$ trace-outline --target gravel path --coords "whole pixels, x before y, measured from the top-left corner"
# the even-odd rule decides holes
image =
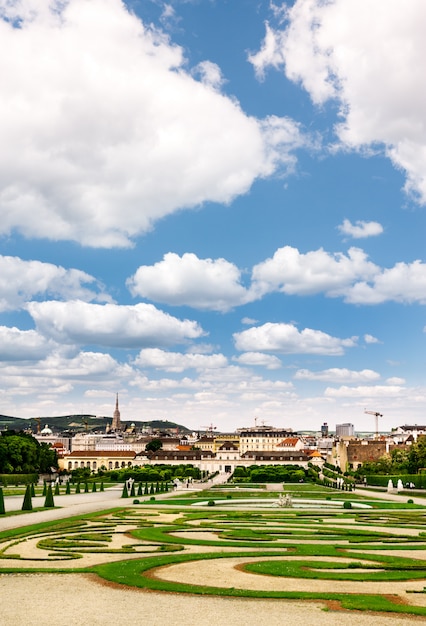
[[[95,577],[75,574],[71,575],[63,574],[22,575],[0,575],[0,597],[14,599],[9,602],[1,602],[1,626],[56,626],[61,622],[71,626],[139,626],[144,623],[153,626],[170,626],[176,624],[187,626],[258,626],[262,623],[272,626],[282,626],[288,624],[292,626],[404,626],[413,626],[425,621],[408,618],[329,610],[324,612],[324,606],[317,602],[206,597],[171,594],[150,593],[126,588],[113,587],[101,584]]]

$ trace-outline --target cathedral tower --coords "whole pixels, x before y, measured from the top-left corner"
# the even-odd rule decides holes
[[[113,415],[112,423],[111,428],[114,431],[120,431],[121,429],[121,420],[118,402],[118,392],[116,395],[116,400],[115,409]]]

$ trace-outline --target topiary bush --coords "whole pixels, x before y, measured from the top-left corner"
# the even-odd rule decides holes
[[[5,514],[6,510],[5,512],[4,497],[2,487],[0,487],[0,514]]]
[[[352,507],[352,503],[349,501],[345,501],[343,504],[343,508],[347,509],[351,509]]]
[[[52,488],[50,484],[49,484],[47,488],[45,501],[44,506],[46,508],[54,508],[54,500]]]
[[[26,488],[22,509],[24,511],[28,511],[32,510],[31,490],[31,486],[28,484]]]

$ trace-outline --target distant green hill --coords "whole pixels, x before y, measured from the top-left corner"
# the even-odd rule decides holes
[[[73,433],[86,431],[90,432],[98,430],[105,431],[107,424],[111,424],[112,417],[102,417],[85,414],[75,414],[71,415],[48,417],[41,417],[26,419],[15,417],[0,415],[0,430],[14,430],[18,431],[30,429],[36,434],[39,424],[42,430],[46,424],[55,432],[63,433],[66,431]],[[143,428],[150,427],[156,430],[162,430],[179,429],[180,433],[191,432],[185,426],[165,420],[142,421],[132,420],[122,421],[123,425],[129,426],[133,422],[138,430]]]

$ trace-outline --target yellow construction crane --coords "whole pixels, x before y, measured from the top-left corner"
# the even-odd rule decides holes
[[[376,434],[376,438],[378,438],[378,418],[384,416],[380,412],[367,410],[365,408],[364,413],[367,414],[374,415],[375,417],[375,423],[376,427],[375,430]]]

